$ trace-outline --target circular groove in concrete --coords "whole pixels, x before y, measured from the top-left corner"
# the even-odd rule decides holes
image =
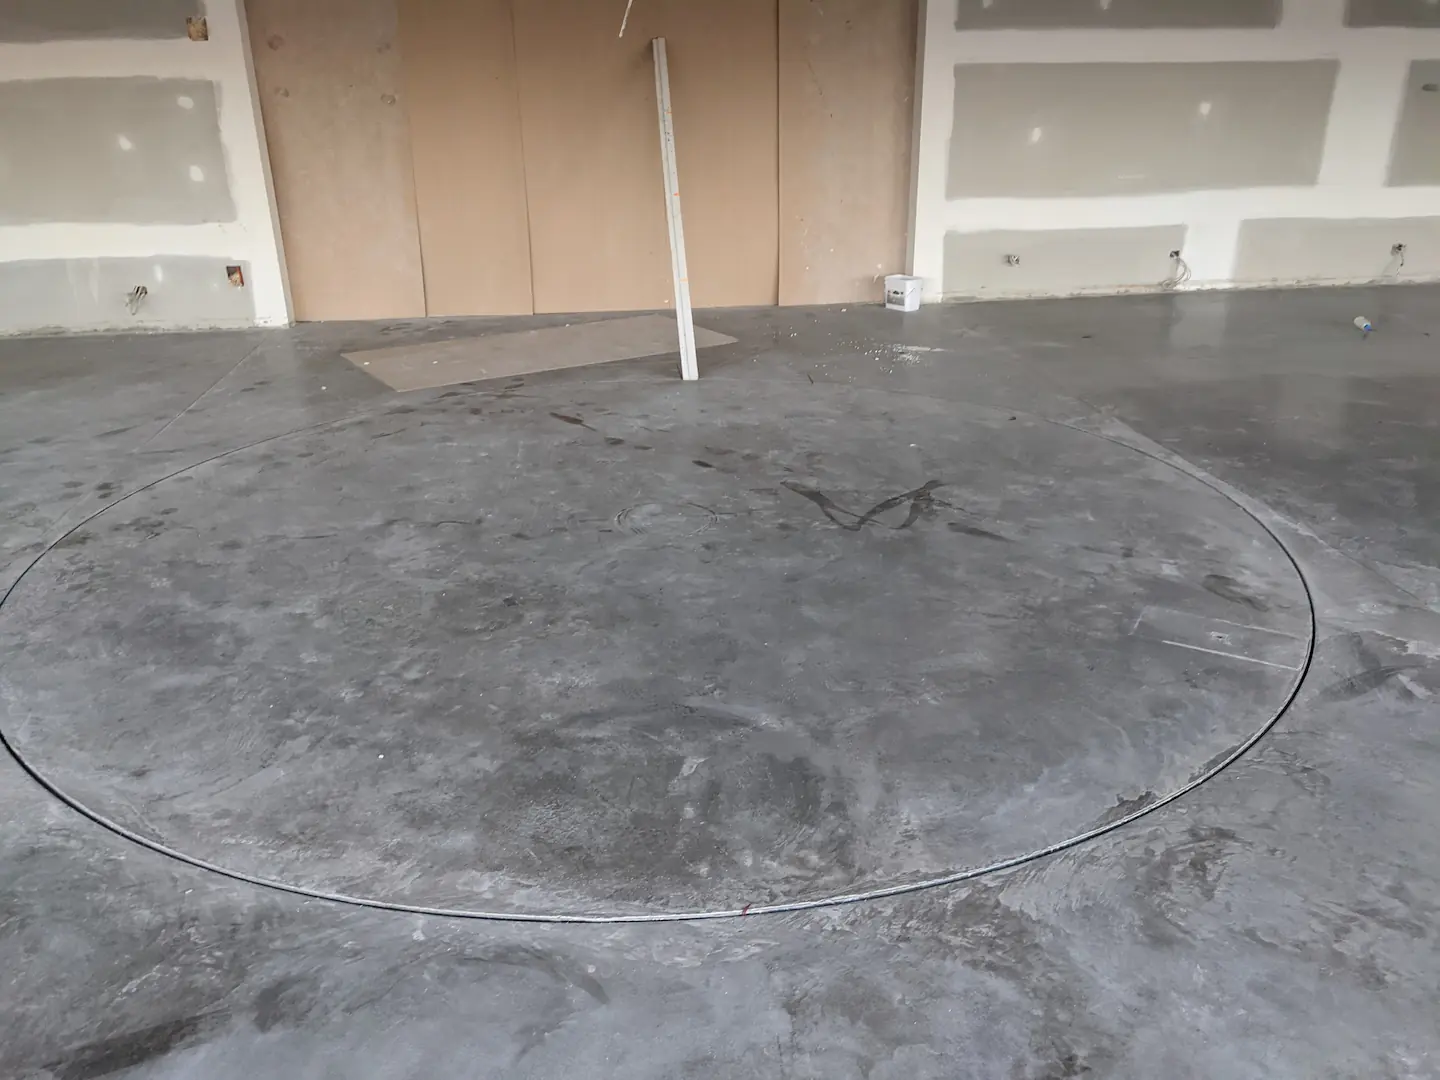
[[[894,883],[791,900],[677,910],[588,912],[527,910],[490,910],[399,901],[313,886],[239,869],[180,849],[159,837],[148,835],[79,797],[53,777],[54,770],[38,766],[8,732],[0,734],[8,750],[35,780],[66,804],[110,830],[169,857],[238,880],[314,898],[383,909],[457,917],[536,922],[571,922],[594,923],[682,921],[802,910],[895,895],[964,881],[1062,851],[1124,826],[1172,802],[1219,773],[1244,754],[1269,731],[1293,701],[1309,665],[1315,638],[1314,616],[1309,587],[1293,557],[1267,527],[1218,488],[1136,448],[1113,443],[1213,492],[1237,510],[1272,542],[1295,575],[1304,600],[1304,654],[1278,706],[1242,739],[1188,780],[1138,807],[1070,834],[1058,841],[1027,848],[1021,853],[956,870],[915,876]],[[75,526],[32,562],[0,601],[0,607],[9,602],[27,576],[46,558],[102,515],[182,475],[253,449],[299,434],[333,432],[356,420],[351,418],[243,446],[193,465],[127,494]],[[691,537],[695,518],[719,520],[715,510],[698,502],[700,510],[673,512],[674,521],[685,526],[676,534]],[[643,516],[659,522],[666,515],[653,509],[656,504],[636,501],[636,508],[652,508]],[[637,509],[621,510],[613,518],[633,519]],[[1034,418],[1025,418],[1028,423],[1047,424]],[[1104,438],[1082,431],[1087,438]]]

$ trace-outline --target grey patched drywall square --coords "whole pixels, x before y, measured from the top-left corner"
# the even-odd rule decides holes
[[[956,28],[960,30],[1094,28],[1100,29],[1270,27],[1278,25],[1282,7],[1282,0],[1114,0],[1105,4],[1092,0],[958,0]]]
[[[1283,284],[1301,282],[1361,282],[1440,277],[1440,217],[1393,219],[1257,219],[1242,222],[1233,279],[1241,284]],[[1406,245],[1402,256],[1392,249],[1398,244]]]
[[[0,42],[30,42],[87,39],[171,39],[186,37],[185,17],[203,14],[202,0],[0,0]]]
[[[122,78],[75,78],[0,82],[0,224],[55,222],[159,223],[194,224],[235,220],[236,213],[220,134],[217,85],[202,80],[126,77]]]
[[[255,318],[253,287],[232,285],[227,275],[227,265],[240,265],[245,282],[250,282],[250,267],[239,260],[210,257],[160,255],[152,257],[54,260],[0,261],[0,333],[32,331],[178,327],[233,327],[253,325]],[[127,300],[137,287],[145,289],[144,294]]]
[[[1440,185],[1440,60],[1416,60],[1411,63],[1406,80],[1401,112],[1394,135],[1387,183],[1394,186],[1415,185]]]
[[[949,198],[1094,196],[1311,184],[1317,179],[1338,64],[1333,59],[1283,62],[961,64],[955,68],[955,105],[946,191]]]
[[[1348,0],[1346,7],[1346,25],[1353,27],[1380,27],[1384,26],[1426,28],[1440,27],[1440,5],[1428,0]]]
[[[1183,248],[1186,232],[1183,224],[1109,229],[1044,230],[1003,230],[969,233],[952,232],[945,236],[942,290],[947,297],[1006,297],[1063,295],[1095,291],[1115,291],[1158,286],[1176,270],[1169,252]]]

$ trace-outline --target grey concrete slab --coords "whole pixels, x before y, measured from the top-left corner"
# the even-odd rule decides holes
[[[1102,4],[1087,0],[957,0],[956,28],[960,30],[1093,28],[1098,29],[1163,29],[1247,27],[1272,27],[1278,24],[1282,6],[1281,0],[1216,0],[1203,4],[1180,0],[1123,0]]]
[[[268,442],[170,477],[72,531],[7,601],[0,624],[9,688],[0,723],[32,766],[104,816],[213,864],[314,889],[424,907],[561,913],[702,911],[804,901],[946,875],[1054,844],[1177,789],[1282,709],[1307,655],[1310,607],[1289,559],[1251,519],[1201,484],[1114,443],[1031,418],[836,386],[773,391],[763,418],[739,383],[717,383],[702,406],[679,387],[589,384],[582,393],[459,394]],[[1211,618],[1271,630],[1266,642],[1216,648]],[[1187,611],[1193,624],[1137,633],[1150,608]],[[1014,750],[990,746],[1022,718],[1027,734]],[[1037,705],[1028,689],[1042,677],[1056,694]],[[151,760],[161,731],[172,749],[167,764]]]
[[[1267,617],[1224,581],[1194,589],[1184,568],[1198,558],[1252,563],[1269,550],[1222,513],[1168,502],[1188,482],[1209,484],[1268,524],[1312,584],[1321,633],[1297,701],[1246,755],[1176,803],[1071,850],[962,886],[796,914],[650,926],[521,926],[360,909],[248,885],[143,849],[73,812],[0,755],[0,1076],[37,1077],[678,1077],[1431,1076],[1440,1048],[1433,1020],[1440,857],[1435,829],[1440,616],[1420,585],[1437,571],[1434,289],[1419,287],[943,307],[903,317],[877,308],[710,313],[708,323],[739,340],[714,350],[706,381],[681,388],[666,358],[529,377],[523,386],[416,392],[402,400],[350,367],[338,353],[395,340],[434,340],[484,323],[317,327],[263,334],[0,341],[0,503],[91,506],[245,442],[354,414],[407,425],[365,453],[402,439],[406,463],[463,460],[501,441],[534,455],[494,469],[531,480],[536,525],[559,520],[548,499],[605,501],[561,484],[553,464],[590,449],[597,489],[619,484],[610,467],[639,452],[619,424],[642,411],[671,447],[665,486],[723,492],[746,477],[682,442],[729,449],[765,430],[767,416],[795,410],[794,440],[823,457],[802,467],[865,480],[950,446],[974,455],[972,488],[1005,474],[1064,480],[1044,498],[1017,491],[1011,498],[1081,534],[1114,534],[1153,487],[1180,536],[1171,596],[1143,605],[1132,636],[1180,641],[1187,632],[1262,660]],[[207,676],[195,650],[226,660],[223,636],[182,634],[215,586],[244,598],[273,572],[260,556],[285,540],[279,519],[321,512],[284,491],[312,469],[316,506],[445,508],[495,481],[458,467],[424,499],[361,455],[359,418],[312,448],[303,434],[215,462],[193,502],[163,502],[111,536],[99,517],[89,543],[59,550],[77,572],[41,590],[63,607],[110,565],[109,591],[167,606],[151,624],[123,604],[107,618],[133,627],[112,640],[146,661],[108,681],[123,659],[98,649],[80,675],[98,695],[129,695],[163,671]],[[1086,588],[1097,611],[1120,607],[1137,573],[1105,571],[1087,587],[1046,560],[1054,527],[1007,535],[1018,517],[957,522],[1015,540],[949,530],[944,506],[883,533],[900,506],[852,532],[797,494],[800,551],[845,552],[833,576],[872,544],[928,649],[1005,644],[962,694],[1007,677],[1008,659],[1050,640],[1086,652],[1092,628],[1066,590]],[[1061,599],[1037,623],[976,635],[974,611],[951,610],[970,635],[954,642],[911,576],[940,574],[984,543],[1018,550],[1003,569],[990,555],[949,579],[998,595],[1052,566]],[[1031,715],[1125,699],[1124,684],[1036,676],[979,748],[1023,759]],[[446,607],[418,610],[419,587],[373,610],[390,633],[375,662],[413,648],[438,656],[466,633]],[[1198,658],[1152,689],[1194,707],[1185,724],[1122,725],[1138,754],[1194,731],[1208,701],[1223,728],[1234,693],[1207,698],[1206,673],[1237,661]],[[153,739],[147,758],[90,759],[95,783],[120,796],[194,752],[189,723],[210,723],[199,691],[172,738]],[[520,541],[481,530],[478,538],[391,540],[387,572],[401,582]],[[313,647],[338,640],[319,609],[285,626],[277,685],[321,687],[336,664]],[[707,566],[715,610],[785,609],[748,580],[742,522],[709,529],[737,574]],[[832,652],[859,673],[883,670],[896,642],[847,654],[867,625],[835,630],[790,680],[802,694]],[[341,821],[299,819],[288,845],[323,860],[334,837],[372,827],[329,774]],[[992,428],[994,447],[974,434],[980,405],[1072,425],[1051,444]],[[689,553],[661,515],[638,514],[647,531],[615,538],[661,571]],[[315,695],[315,754],[344,754],[348,727],[324,719],[345,700]],[[146,806],[174,833],[212,804],[179,791]],[[424,674],[389,726],[391,741],[420,746]],[[347,600],[346,584],[316,561],[286,595]],[[396,851],[418,865],[463,830],[413,822],[403,835],[430,845]],[[865,579],[806,596],[799,617],[820,619],[866,589]],[[1137,451],[1190,478],[1112,485]],[[788,805],[783,785],[751,789],[743,755],[725,775],[761,809]],[[1121,746],[1121,732],[1076,721],[1074,746]],[[628,611],[608,603],[567,607],[554,632],[574,634],[583,613]],[[265,727],[211,728],[240,757]],[[556,693],[531,666],[502,667],[534,694]],[[842,403],[853,432],[826,432],[814,419]],[[254,553],[220,547],[221,524],[258,542]],[[16,706],[14,672],[0,654],[0,702]],[[675,893],[657,842],[654,900]],[[143,712],[94,733],[115,746]],[[76,649],[105,640],[97,619],[77,629]],[[528,532],[545,550],[581,525],[565,517],[562,533]],[[0,538],[26,544],[13,515],[0,514]],[[1348,323],[1361,310],[1378,326],[1363,342]],[[741,818],[719,814],[713,835],[735,837]],[[915,729],[900,726],[898,748],[915,760]],[[602,768],[612,752],[603,741],[580,765]],[[853,689],[833,677],[821,690],[842,701]],[[84,715],[67,708],[49,714],[61,730]],[[551,840],[563,833],[567,805],[557,798]],[[236,809],[263,818],[270,804],[256,797]],[[851,510],[836,482],[814,487]],[[376,540],[343,549],[370,560]],[[1108,556],[1080,548],[1064,565]],[[31,744],[53,734],[29,720]]]
[[[0,41],[27,42],[88,39],[169,39],[187,37],[186,17],[203,14],[203,0],[127,0],[122,4],[109,0],[9,0],[0,10]]]
[[[1337,69],[1336,60],[1282,62],[963,64],[955,66],[955,104],[946,191],[948,198],[1090,196],[1310,184],[1316,181]]]
[[[4,167],[0,172],[0,224],[65,223],[138,223],[194,224],[233,221],[236,214],[220,135],[217,85],[209,81],[136,76],[0,81],[0,146]]]

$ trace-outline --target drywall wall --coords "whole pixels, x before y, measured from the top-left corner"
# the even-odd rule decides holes
[[[399,49],[408,109],[427,314],[432,316],[530,314],[533,310],[527,201],[510,0],[401,0],[399,7]]]
[[[1364,281],[1426,276],[1433,233],[1427,219],[1440,217],[1440,102],[1428,86],[1440,60],[1440,20],[1430,20],[1433,4],[1384,0],[1298,0],[1270,5],[1233,0],[1187,5],[1175,0],[1120,0],[1102,5],[1046,0],[931,0],[923,20],[910,268],[925,280],[926,298],[1062,294],[1158,287],[1179,270],[1163,246],[1148,257],[1164,268],[1149,283],[1130,280],[1140,262],[1097,240],[1095,260],[1075,259],[1074,234],[1115,230],[1182,230],[1187,289],[1282,281]],[[995,233],[1025,233],[1030,241],[1022,275],[991,247]],[[1336,222],[1334,228],[1313,226],[1314,242],[1292,243],[1298,229],[1247,222]],[[1393,243],[1408,243],[1405,273],[1396,276],[1388,254]],[[1268,258],[1254,246],[1272,241],[1280,248]],[[1334,243],[1332,254],[1318,259],[1315,244]],[[1392,29],[1379,22],[1437,29]]]
[[[140,0],[126,5],[66,0],[52,4],[7,4],[1,18],[0,51],[0,332],[285,324],[290,319],[284,271],[239,0],[208,0],[204,7],[210,39],[194,42],[185,35],[185,18],[199,7]],[[123,300],[137,284],[148,293],[133,313]],[[243,266],[244,286],[232,285],[226,267]]]
[[[780,304],[816,304],[876,300],[882,293],[884,275],[903,271],[907,252],[912,124],[918,6],[916,0],[779,0],[779,66]]]
[[[0,83],[0,149],[6,166],[0,174],[0,224],[58,221],[192,224],[231,221],[237,216],[226,172],[215,83],[201,80],[133,77],[26,80]]]
[[[391,318],[426,314],[409,133],[398,50],[395,0],[248,0],[250,34],[297,319],[305,320]]]
[[[0,42],[29,42],[74,39],[172,39],[187,37],[186,17],[201,14],[201,0],[22,0],[6,0],[0,7]]]

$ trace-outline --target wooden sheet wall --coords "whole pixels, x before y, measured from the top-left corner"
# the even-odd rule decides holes
[[[693,302],[699,307],[775,303],[778,264],[777,213],[776,0],[636,0],[624,38],[616,37],[624,5],[583,0],[527,0],[514,8],[537,311],[616,310],[664,307],[673,302],[650,39],[664,35],[669,53],[678,160]]]
[[[399,9],[401,59],[408,95],[418,213],[428,312],[432,315],[497,315],[533,312],[524,153],[522,145],[510,0],[402,0]]]
[[[789,305],[881,300],[883,275],[905,272],[911,179],[911,135],[917,47],[917,0],[779,0],[780,264],[779,303]]]
[[[425,305],[406,107],[402,96],[394,0],[247,0],[248,18],[296,317],[301,320],[391,318],[424,315]]]
[[[878,277],[904,269],[917,0],[636,0],[624,38],[616,38],[623,3],[589,0],[249,0],[252,35],[298,316],[303,319],[647,309],[672,304],[649,40],[667,37],[693,298],[698,307],[879,300]]]

